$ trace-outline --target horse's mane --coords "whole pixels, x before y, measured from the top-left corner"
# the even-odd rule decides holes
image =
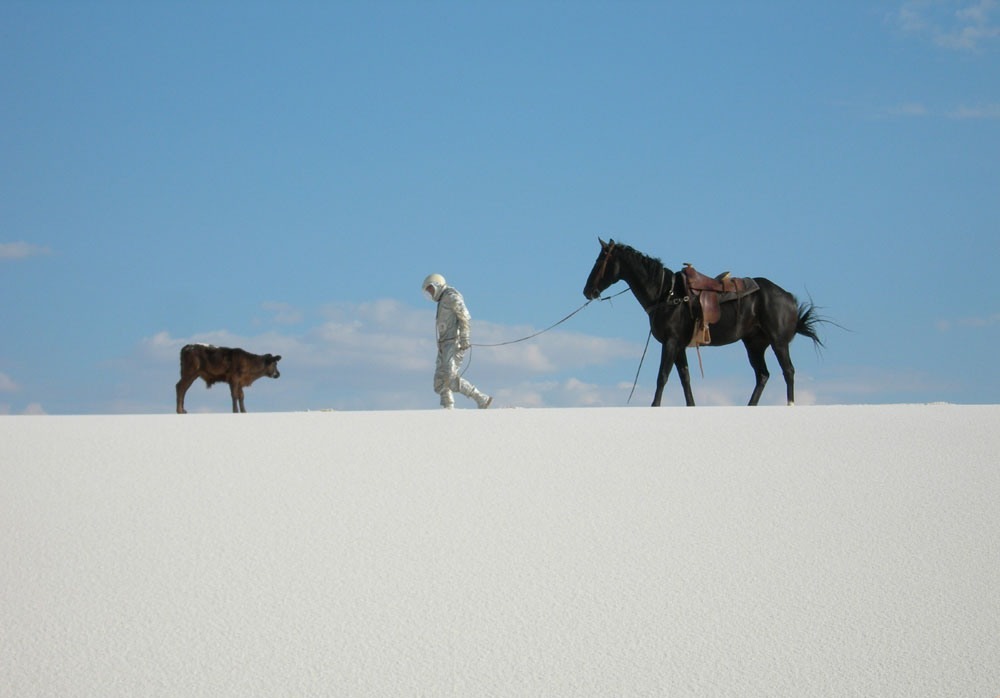
[[[671,271],[664,265],[660,259],[647,255],[635,249],[628,245],[616,242],[615,245],[620,252],[631,256],[642,268],[645,273],[651,277],[655,277],[659,274],[665,271]]]

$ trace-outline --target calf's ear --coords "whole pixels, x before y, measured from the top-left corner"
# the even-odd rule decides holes
[[[273,361],[276,363],[281,360],[282,357],[279,355],[273,357]]]

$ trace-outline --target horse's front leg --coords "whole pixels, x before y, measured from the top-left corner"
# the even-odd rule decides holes
[[[676,362],[680,368],[683,363],[685,371],[680,375],[685,388],[686,395],[690,393],[690,387],[685,376],[687,366],[682,347],[679,352],[675,341],[669,340],[662,345],[660,366],[657,378],[657,383],[652,406],[656,407],[661,405],[662,394],[670,373]]]
[[[695,402],[691,386],[689,366],[687,360],[685,347],[680,347],[675,361],[678,373],[682,386],[687,406],[695,406]]]

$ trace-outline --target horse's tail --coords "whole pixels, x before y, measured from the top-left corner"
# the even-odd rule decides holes
[[[798,314],[796,328],[796,333],[807,337],[813,340],[814,344],[818,347],[823,347],[825,346],[818,334],[817,327],[820,323],[830,322],[819,314],[814,304],[811,302],[801,302],[798,307]]]

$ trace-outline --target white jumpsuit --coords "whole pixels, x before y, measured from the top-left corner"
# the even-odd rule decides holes
[[[447,408],[454,407],[453,392],[458,392],[474,400],[480,408],[486,408],[492,400],[459,375],[465,352],[470,345],[470,332],[471,318],[460,292],[450,286],[446,286],[437,300],[436,326],[438,350],[434,380],[434,390],[440,397],[441,406]]]

